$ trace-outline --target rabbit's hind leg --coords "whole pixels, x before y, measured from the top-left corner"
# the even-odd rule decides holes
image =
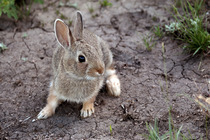
[[[47,99],[47,104],[40,112],[37,116],[37,119],[45,119],[51,116],[55,113],[55,110],[57,107],[61,102],[62,101],[58,99],[56,95],[53,94],[53,88],[51,87],[49,95]]]
[[[117,75],[116,74],[116,70],[112,68],[108,69],[106,71],[106,86],[108,90],[108,93],[114,96],[119,96],[121,92],[120,83],[120,81]]]

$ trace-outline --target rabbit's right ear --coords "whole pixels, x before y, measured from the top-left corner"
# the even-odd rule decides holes
[[[83,37],[83,30],[84,26],[83,28],[83,22],[82,15],[80,11],[77,11],[76,15],[76,19],[74,25],[74,36],[77,40],[81,40]]]
[[[73,38],[70,30],[66,24],[61,20],[60,19],[56,19],[54,25],[55,35],[58,42],[62,47],[66,48],[70,47],[72,42],[70,41],[73,41]]]

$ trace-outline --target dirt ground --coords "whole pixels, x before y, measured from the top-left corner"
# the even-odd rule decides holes
[[[68,6],[62,6],[61,1],[53,1],[49,2],[45,1],[44,5],[33,5],[31,19],[24,22],[10,22],[0,19],[0,41],[7,45],[8,49],[3,51],[0,55],[0,139],[90,139],[88,140],[97,139],[130,139],[139,140],[144,138],[141,134],[147,133],[146,126],[146,122],[154,124],[155,117],[158,120],[160,132],[163,133],[168,130],[169,106],[173,107],[171,113],[175,127],[178,128],[182,126],[182,132],[186,135],[190,134],[193,139],[210,139],[210,120],[206,118],[197,104],[192,100],[196,94],[205,93],[209,96],[210,66],[210,58],[201,56],[189,57],[189,54],[183,52],[179,42],[168,37],[164,37],[158,40],[156,46],[149,53],[145,48],[142,39],[144,35],[148,34],[153,26],[160,24],[168,23],[171,18],[168,10],[171,4],[171,0],[111,0],[112,7],[102,8],[97,0],[79,0],[81,1],[71,0],[70,3],[77,3],[79,9],[83,14],[85,27],[100,36],[110,44],[113,53],[117,71],[121,81],[122,95],[118,98],[111,97],[107,94],[105,89],[102,89],[95,103],[95,114],[89,118],[81,119],[79,115],[80,114],[81,104],[63,102],[56,110],[55,115],[45,120],[36,120],[36,117],[40,110],[45,106],[48,93],[49,82],[52,74],[51,63],[53,51],[58,45],[55,39],[53,28],[53,21],[63,15],[67,17],[64,21],[70,24],[74,17],[76,9]],[[162,43],[164,41],[165,51],[162,51]],[[90,7],[94,9],[93,13],[88,12]],[[110,124],[112,128],[112,136],[110,132]],[[168,76],[166,81],[165,70]]]

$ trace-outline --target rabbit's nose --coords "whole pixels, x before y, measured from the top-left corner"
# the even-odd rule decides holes
[[[96,73],[99,75],[103,75],[104,73],[104,68],[102,67],[100,67],[96,69]]]
[[[104,70],[105,72],[103,65],[98,65],[94,67],[90,69],[89,68],[88,75],[92,76],[97,77],[104,75]]]

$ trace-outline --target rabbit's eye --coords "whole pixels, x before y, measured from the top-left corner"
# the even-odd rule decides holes
[[[83,55],[79,55],[78,59],[80,63],[85,62],[86,61],[84,56]]]

